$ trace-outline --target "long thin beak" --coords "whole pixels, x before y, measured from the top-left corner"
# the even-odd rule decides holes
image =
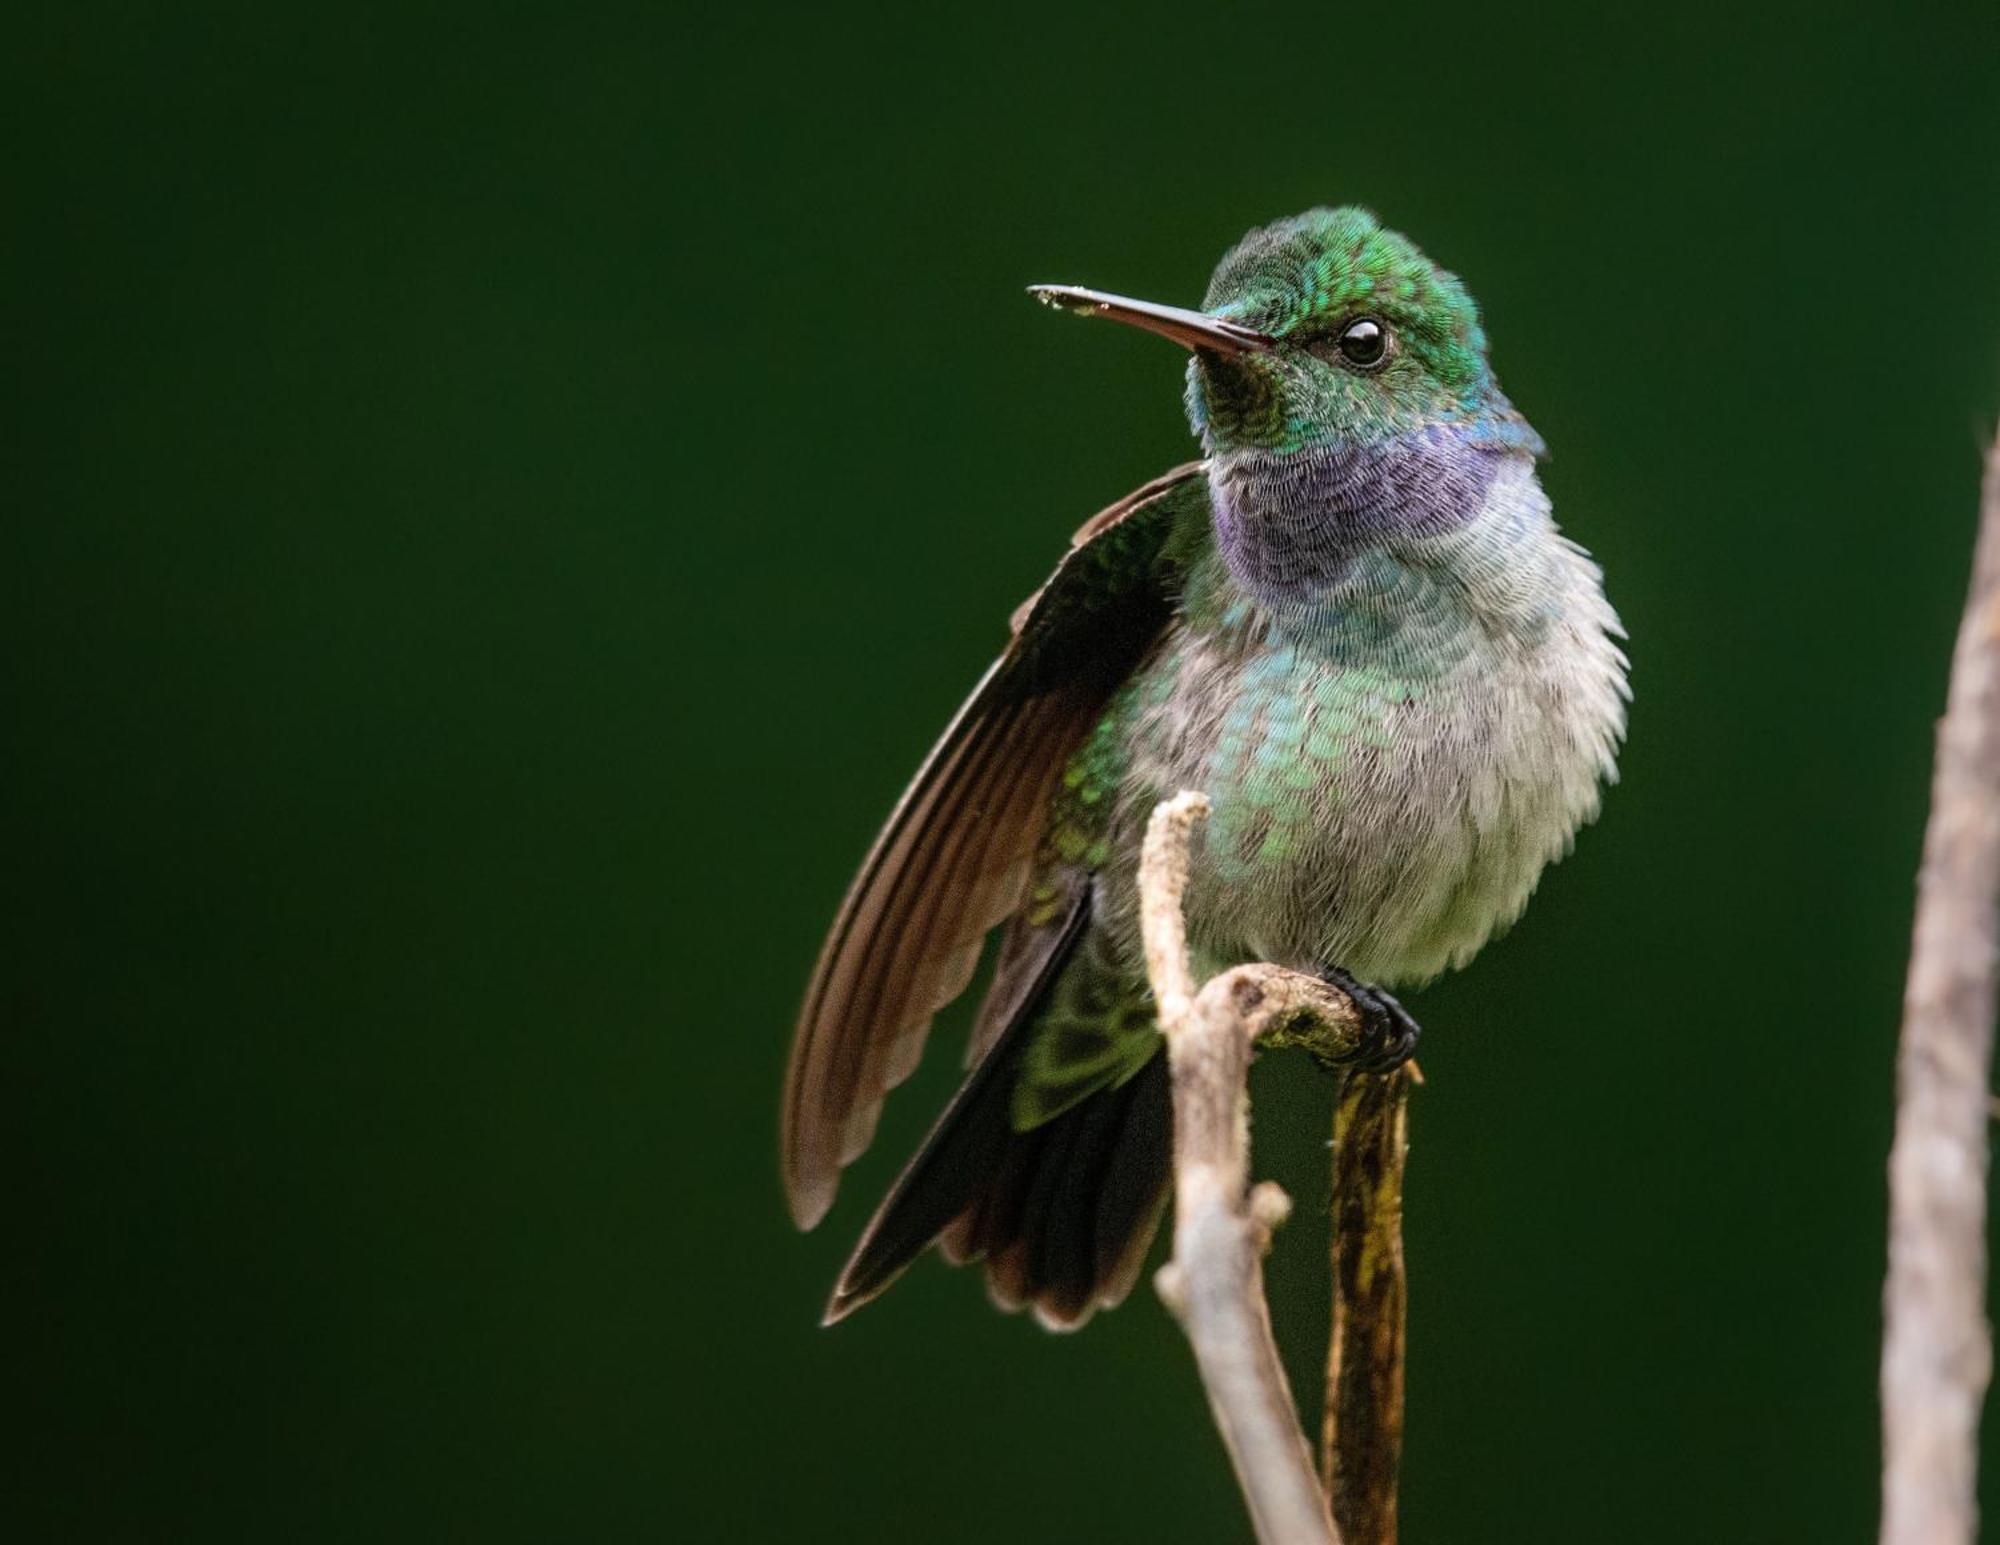
[[[1101,316],[1155,333],[1191,349],[1231,356],[1273,348],[1276,340],[1266,334],[1208,314],[1065,285],[1031,285],[1030,293],[1049,306],[1083,315]]]

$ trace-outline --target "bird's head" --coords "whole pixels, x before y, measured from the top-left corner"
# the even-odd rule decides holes
[[[1147,328],[1191,349],[1186,402],[1191,423],[1212,456],[1245,450],[1282,454],[1331,446],[1368,444],[1432,428],[1452,428],[1483,447],[1540,451],[1540,441],[1497,387],[1476,305],[1457,277],[1434,264],[1407,238],[1382,226],[1366,209],[1315,209],[1249,232],[1217,265],[1201,311],[1188,311],[1068,287],[1038,286],[1035,293],[1050,304]]]

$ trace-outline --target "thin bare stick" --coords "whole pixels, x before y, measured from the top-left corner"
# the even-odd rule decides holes
[[[1351,1052],[1359,1044],[1361,1017],[1346,996],[1318,980],[1263,964],[1225,970],[1197,990],[1189,965],[1182,907],[1193,827],[1210,809],[1206,796],[1185,791],[1154,809],[1139,866],[1143,927],[1149,977],[1167,1042],[1174,1112],[1175,1225],[1172,1256],[1155,1283],[1191,1342],[1212,1410],[1245,1497],[1257,1538],[1266,1545],[1339,1545],[1273,1338],[1260,1268],[1271,1232],[1289,1212],[1289,1201],[1275,1184],[1249,1185],[1247,1072],[1255,1040],[1305,1016],[1317,1021],[1324,1035]]]
[[[1946,713],[1939,730],[1897,1069],[1898,1109],[1890,1165],[1890,1221],[1881,1381],[1884,1436],[1882,1545],[1970,1545],[1977,1528],[1976,1466],[1979,1417],[1991,1367],[1991,1332],[1985,1316],[1989,1088],[1995,1009],[1995,964],[2000,945],[2000,623],[2000,441],[1987,456],[1971,587],[1955,647]]]
[[[1407,1100],[1414,1075],[1407,1065],[1385,1074],[1355,1073],[1347,1078],[1335,1119],[1332,1258],[1333,1308],[1321,1449],[1321,1474],[1344,1545],[1396,1545],[1397,1497],[1403,1428],[1406,1291],[1402,1237],[1402,1191],[1407,1146]]]

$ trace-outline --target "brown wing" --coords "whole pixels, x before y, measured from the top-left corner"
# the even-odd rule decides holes
[[[864,1150],[872,1137],[884,1095],[915,1068],[933,1015],[965,989],[988,931],[1016,910],[1055,787],[1068,757],[1169,616],[1172,599],[1162,554],[1184,494],[1204,489],[1201,464],[1189,463],[1153,481],[1086,522],[1048,582],[1014,616],[1012,641],[948,727],[890,817],[847,894],[818,961],[798,1024],[782,1104],[782,1165],[792,1212],[800,1227],[812,1228],[831,1206],[841,1168]]]

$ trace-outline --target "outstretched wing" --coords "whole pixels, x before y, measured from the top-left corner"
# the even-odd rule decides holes
[[[791,1056],[783,1101],[782,1164],[791,1210],[800,1227],[812,1228],[831,1206],[841,1168],[864,1150],[872,1137],[884,1095],[915,1068],[933,1015],[962,991],[974,971],[985,934],[1018,906],[1054,790],[1069,755],[1171,615],[1173,578],[1164,555],[1176,518],[1206,487],[1201,463],[1189,463],[1153,481],[1086,522],[1048,582],[1015,613],[1011,643],[954,718],[888,820],[844,899],[808,989]]]

